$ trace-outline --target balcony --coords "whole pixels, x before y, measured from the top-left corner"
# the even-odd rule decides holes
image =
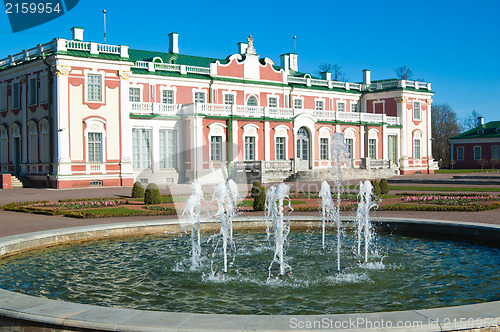
[[[316,117],[320,121],[336,122],[369,123],[396,125],[400,125],[400,118],[379,114],[351,112],[345,112],[327,111],[304,109],[280,108],[253,106],[214,104],[207,103],[173,104],[131,102],[129,112],[135,115],[168,115],[173,116],[188,115],[216,116],[229,117],[233,116],[249,118],[291,119],[301,114],[310,114]]]

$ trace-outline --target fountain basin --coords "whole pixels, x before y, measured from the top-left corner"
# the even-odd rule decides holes
[[[83,328],[101,330],[116,330],[139,331],[191,329],[198,330],[276,330],[305,328],[378,329],[391,329],[412,327],[404,324],[409,324],[420,329],[432,331],[440,330],[467,329],[496,326],[500,323],[500,301],[454,307],[393,312],[330,315],[289,316],[279,315],[226,315],[160,312],[101,307],[56,301],[0,290],[0,325],[47,327],[52,330],[63,330],[67,328]],[[0,256],[12,255],[29,250],[68,243],[96,240],[96,239],[164,233],[175,233],[184,230],[182,221],[172,220],[81,227],[19,235],[0,239]],[[382,227],[386,227],[396,231],[434,235],[443,235],[490,243],[500,243],[500,226],[492,225],[428,220],[390,219],[380,219]],[[308,227],[316,224],[319,218],[313,217],[294,216],[290,219],[298,226]],[[244,217],[237,219],[246,223],[234,223],[247,228],[262,227],[264,223],[258,218]],[[204,228],[218,229],[219,224],[206,222]]]

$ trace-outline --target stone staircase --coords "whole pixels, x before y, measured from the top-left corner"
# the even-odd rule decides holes
[[[26,177],[20,176],[16,176],[12,175],[11,178],[11,187],[14,188],[23,188],[32,187],[32,184],[30,180]]]
[[[396,175],[394,169],[385,168],[387,169],[342,169],[344,180],[356,180],[373,179],[390,178]],[[333,176],[330,169],[320,169],[316,170],[312,170],[298,171],[295,173],[290,175],[284,182],[300,182],[323,181],[330,181],[334,180]]]

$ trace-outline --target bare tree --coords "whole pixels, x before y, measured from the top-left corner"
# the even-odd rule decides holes
[[[435,160],[442,160],[442,164],[441,167],[448,167],[451,163],[451,150],[449,140],[449,138],[458,135],[460,132],[460,128],[458,122],[458,118],[456,114],[448,104],[437,104],[432,106],[432,117],[431,121],[432,129],[432,137],[433,141],[432,146],[432,154]]]
[[[473,129],[477,127],[477,118],[483,116],[475,110],[473,110],[471,114],[466,117],[462,120],[461,128],[463,131],[467,131]]]
[[[413,72],[412,71],[409,67],[405,66],[401,66],[396,68],[395,67],[395,71],[398,79],[403,80],[412,80],[413,76]]]
[[[477,163],[481,166],[481,170],[484,171],[484,169],[488,164],[488,160],[483,158],[483,159],[478,160]]]
[[[496,159],[491,159],[491,161],[490,162],[492,166],[492,170],[495,170],[495,166],[499,164],[500,162],[500,160]]]
[[[318,66],[318,74],[320,74],[323,72],[329,72],[332,74],[332,78],[330,78],[334,81],[347,81],[347,78],[345,74],[342,69],[342,66],[340,66],[336,64],[327,63],[323,63]]]

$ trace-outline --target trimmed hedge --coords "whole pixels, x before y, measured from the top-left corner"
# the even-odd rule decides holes
[[[376,180],[372,180],[369,182],[371,182],[373,189],[373,195],[377,197],[379,197],[381,193],[381,189],[378,181]]]
[[[267,188],[263,187],[259,181],[255,181],[251,190],[251,195],[254,199],[253,204],[253,210],[256,211],[264,211],[265,209],[266,197]]]
[[[389,189],[389,185],[387,179],[384,178],[380,180],[379,184],[380,188],[380,192],[381,194],[385,194],[389,193],[390,187]]]
[[[143,186],[141,182],[137,181],[138,182],[135,182],[133,187],[132,190],[131,197],[134,198],[143,198],[145,194],[145,191]]]
[[[147,205],[157,204],[161,204],[162,202],[162,198],[159,190],[157,185],[153,183],[152,183],[147,186],[144,196],[144,203]]]

